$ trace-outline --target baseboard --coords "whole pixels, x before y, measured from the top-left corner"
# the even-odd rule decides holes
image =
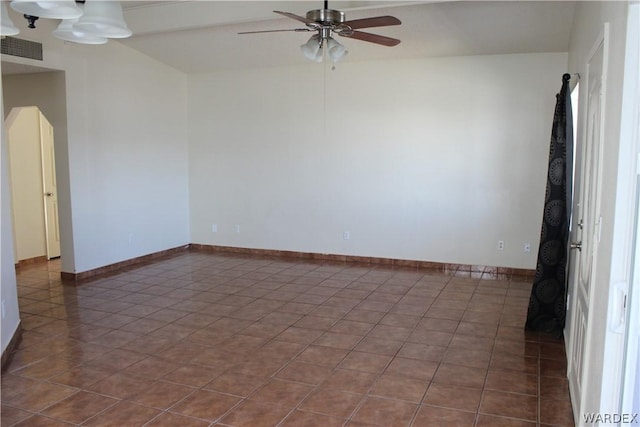
[[[140,264],[152,262],[162,258],[169,257],[181,252],[187,251],[190,245],[187,245],[161,251],[119,262],[94,269],[78,273],[61,272],[61,279],[66,283],[72,283],[77,284],[89,280],[98,276],[106,275],[110,273],[119,272],[127,268],[140,266]]]
[[[136,267],[141,264],[151,262],[189,250],[218,253],[241,254],[276,258],[333,262],[348,264],[377,265],[395,268],[410,269],[441,272],[465,276],[489,279],[518,277],[528,279],[535,277],[535,270],[488,266],[408,260],[389,258],[303,252],[210,245],[192,243],[187,245],[142,256],[79,273],[61,272],[61,278],[64,282],[76,284],[104,275],[117,272],[130,267]]]
[[[21,260],[16,263],[15,266],[17,269],[32,265],[38,263],[47,262],[48,260],[47,256],[45,254],[44,256],[40,256]]]
[[[18,323],[16,330],[13,335],[6,348],[2,353],[1,358],[1,370],[3,373],[8,366],[13,356],[14,351],[18,346],[22,339],[22,330],[21,323]]]
[[[261,249],[197,244],[189,244],[191,250],[220,253],[244,254],[248,255],[305,260],[312,260],[338,262],[348,264],[362,264],[386,266],[396,268],[411,269],[455,273],[463,276],[466,272],[471,277],[483,277],[487,278],[496,277],[520,277],[524,279],[534,278],[535,270],[502,267],[420,261],[375,257],[370,257],[347,255],[311,253],[292,251]]]

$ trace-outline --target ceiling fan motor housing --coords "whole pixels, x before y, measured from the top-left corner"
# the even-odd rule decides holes
[[[344,12],[336,10],[326,9],[319,9],[307,12],[306,17],[307,19],[312,20],[321,24],[339,24],[345,21],[345,16]]]

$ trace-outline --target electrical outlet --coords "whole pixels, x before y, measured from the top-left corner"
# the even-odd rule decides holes
[[[497,246],[497,250],[502,251],[503,251],[505,246],[505,242],[501,240],[499,242],[498,240]]]
[[[5,301],[6,300],[2,299],[1,304],[1,318],[4,319],[5,317]]]
[[[235,231],[236,233],[240,233],[240,225],[235,225]]]
[[[211,227],[211,231],[212,233],[216,233],[218,232],[218,228],[217,224],[212,224]]]
[[[348,231],[344,231],[343,234],[343,240],[350,240],[350,232]]]
[[[531,244],[529,243],[525,243],[523,247],[524,252],[526,253],[530,253],[531,251]]]
[[[128,238],[128,242],[129,244],[133,244],[134,240],[134,235],[133,233],[129,233]]]

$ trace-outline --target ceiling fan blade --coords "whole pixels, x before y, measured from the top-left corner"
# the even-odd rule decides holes
[[[236,34],[251,34],[262,33],[283,32],[303,32],[314,31],[308,28],[299,28],[297,29],[288,29],[268,30],[252,31],[240,32]]]
[[[290,18],[306,24],[318,24],[314,21],[306,18],[292,13],[279,11],[275,11],[273,12]]]
[[[369,28],[387,26],[398,25],[402,24],[400,20],[392,16],[380,16],[378,17],[374,17],[354,20],[343,22],[342,25],[346,25],[353,29]]]
[[[364,41],[378,44],[390,47],[398,45],[401,41],[397,39],[370,33],[359,31],[353,31],[351,35],[343,34],[339,34],[345,37],[352,38]]]

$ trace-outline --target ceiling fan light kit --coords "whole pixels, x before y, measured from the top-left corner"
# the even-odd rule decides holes
[[[95,45],[105,43],[111,38],[126,38],[133,34],[124,21],[122,7],[119,1],[111,0],[87,0],[79,2],[72,0],[47,0],[43,1],[23,0],[13,0],[10,4],[12,9],[24,14],[29,23],[29,28],[35,28],[34,21],[39,18],[62,19],[61,23],[52,33],[56,38],[75,43]],[[2,25],[0,35],[5,36],[18,34],[19,30],[14,26],[8,14],[4,2],[2,2]]]
[[[329,56],[333,62],[337,62],[342,59],[348,54],[348,52],[345,47],[333,38],[329,37],[326,41],[327,51]]]
[[[306,58],[315,62],[322,62],[321,40],[318,34],[312,36],[306,43],[300,46],[301,51]]]
[[[323,61],[325,50],[334,64],[345,57],[348,52],[345,47],[332,37],[322,38],[317,34],[311,37],[306,43],[300,46],[303,55],[308,59],[319,63]]]
[[[313,31],[317,32],[306,43],[300,46],[302,53],[307,59],[317,62],[322,62],[326,52],[333,63],[337,62],[344,58],[348,52],[345,47],[332,37],[334,33],[340,36],[378,44],[389,47],[398,45],[401,40],[357,30],[365,28],[400,25],[401,21],[391,16],[383,16],[346,21],[344,12],[327,8],[329,3],[325,0],[323,9],[312,10],[307,12],[305,18],[288,12],[276,11],[273,12],[304,23],[306,27],[302,28],[283,30],[274,30],[242,32],[238,34],[250,34],[289,31],[298,32]]]

